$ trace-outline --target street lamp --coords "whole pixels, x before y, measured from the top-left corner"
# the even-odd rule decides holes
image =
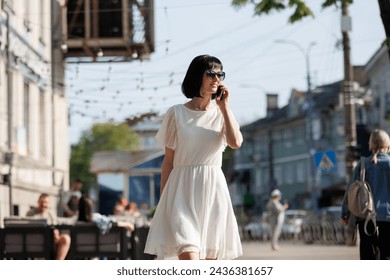
[[[313,131],[312,123],[313,119],[313,114],[312,109],[313,103],[313,99],[311,87],[310,62],[310,53],[311,49],[316,43],[312,41],[309,45],[306,50],[300,45],[296,42],[291,40],[278,39],[280,40],[275,40],[276,43],[290,44],[298,48],[303,55],[305,60],[306,72],[307,86],[308,108],[309,130],[309,145],[310,151],[309,149],[310,163],[310,181],[313,211],[317,212],[318,208],[317,195],[317,191],[316,176],[314,158],[315,148],[314,150]]]
[[[279,39],[274,41],[277,43],[288,44],[289,44],[293,45],[298,48],[303,55],[305,60],[306,69],[307,85],[307,90],[309,97],[310,99],[311,97],[311,88],[310,61],[310,53],[311,49],[315,44],[316,46],[316,42],[311,42],[307,48],[305,52],[305,50],[303,47],[294,41],[290,40]]]

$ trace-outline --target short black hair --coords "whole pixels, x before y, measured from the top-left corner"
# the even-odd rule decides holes
[[[223,70],[223,66],[221,61],[217,58],[213,56],[207,55],[199,55],[193,59],[189,66],[183,81],[181,88],[182,93],[188,98],[201,97],[200,93],[200,89],[202,84],[203,76],[205,71],[217,67]]]
[[[91,198],[90,198],[86,195],[82,195],[82,196],[79,201],[79,206],[78,221],[87,222],[92,222],[93,210],[93,202]]]

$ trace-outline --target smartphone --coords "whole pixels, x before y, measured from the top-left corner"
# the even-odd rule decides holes
[[[221,100],[225,97],[224,96],[222,89],[222,86],[219,86],[217,90],[216,95],[219,100]]]

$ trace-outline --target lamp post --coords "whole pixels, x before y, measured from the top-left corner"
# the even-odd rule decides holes
[[[311,88],[310,59],[310,52],[312,47],[317,44],[315,42],[311,42],[307,48],[306,50],[300,45],[296,42],[291,40],[289,40],[280,39],[275,41],[276,43],[289,44],[293,45],[298,48],[301,53],[303,54],[305,61],[306,72],[307,86],[307,92],[309,96],[310,100],[311,98]]]
[[[311,87],[310,60],[310,53],[311,49],[316,43],[312,41],[309,45],[306,50],[300,45],[296,42],[291,40],[286,40],[282,39],[280,40],[276,40],[275,43],[290,44],[298,48],[301,53],[303,54],[305,62],[306,72],[307,86],[308,108],[309,133],[309,142],[310,176],[310,180],[309,184],[311,189],[312,207],[314,212],[317,212],[318,208],[317,193],[317,184],[314,159],[315,148],[314,147],[313,132],[313,128],[312,124],[313,120],[313,109],[312,111],[313,103],[313,99]]]

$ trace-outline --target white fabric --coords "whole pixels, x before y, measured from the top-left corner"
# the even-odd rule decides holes
[[[177,259],[177,255],[183,252],[198,252],[201,259],[208,258],[233,259],[243,254],[236,220],[233,210],[225,178],[221,169],[222,161],[222,153],[227,145],[223,131],[223,117],[219,109],[216,105],[205,111],[193,111],[180,104],[170,108],[156,137],[161,146],[166,146],[175,150],[173,169],[170,174],[153,218],[146,245],[145,252],[149,254],[157,255],[159,259]]]
[[[70,199],[74,196],[77,197],[78,201],[80,199],[82,195],[81,191],[74,191],[71,190],[64,192],[63,197],[63,203],[65,204],[69,203]]]
[[[40,213],[38,208],[31,208],[26,214],[27,217],[32,217],[40,219],[46,219],[48,225],[56,225],[57,223],[57,221],[54,215],[48,210],[42,213]]]

